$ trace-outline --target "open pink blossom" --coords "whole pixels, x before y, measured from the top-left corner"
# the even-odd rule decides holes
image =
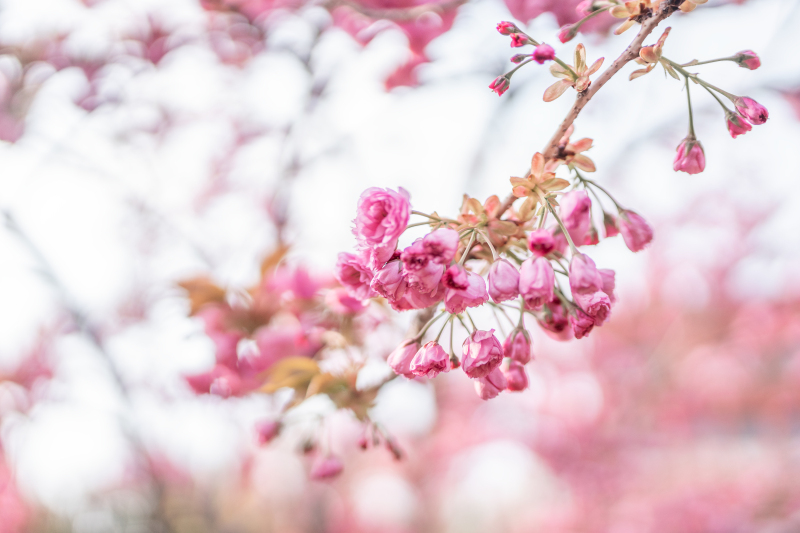
[[[543,257],[551,253],[555,250],[555,242],[552,234],[548,229],[541,228],[531,232],[528,237],[528,247],[531,252],[537,256]]]
[[[726,115],[726,125],[731,136],[733,138],[748,132],[753,128],[748,121],[743,117],[735,113],[727,112]]]
[[[488,331],[477,330],[470,335],[464,342],[462,348],[462,364],[464,372],[471,378],[480,378],[486,376],[501,364],[503,357],[503,348],[499,341],[494,335],[494,328]]]
[[[751,50],[745,50],[739,52],[735,55],[736,59],[736,63],[741,67],[751,70],[755,70],[761,66],[760,58],[756,53]]]
[[[596,326],[600,326],[609,318],[611,310],[611,303],[610,299],[606,293],[602,291],[597,291],[593,293],[574,293],[573,296],[575,302],[586,314],[592,318]]]
[[[491,372],[486,375],[479,378],[475,379],[474,383],[476,392],[481,399],[486,400],[492,399],[496,397],[509,386],[506,378],[502,371],[496,366]]]
[[[533,60],[542,65],[545,61],[549,61],[555,59],[555,51],[552,46],[543,43],[537,46],[534,50],[532,56]]]
[[[395,349],[387,358],[387,362],[396,374],[409,378],[414,378],[415,376],[410,367],[412,360],[420,348],[419,343],[412,340],[408,339]]]
[[[397,240],[407,227],[411,209],[408,193],[400,187],[397,192],[390,189],[382,189],[372,187],[363,192],[358,203],[354,231],[360,245],[371,248],[378,247],[389,247],[393,249]]]
[[[512,359],[522,364],[527,364],[531,359],[531,341],[529,335],[525,330],[517,328],[512,331],[506,338],[503,344],[503,348],[504,356]]]
[[[391,301],[397,300],[403,296],[408,286],[408,282],[404,274],[403,263],[399,261],[390,261],[382,268],[375,273],[371,282],[370,287],[376,293]]]
[[[573,333],[576,339],[580,339],[589,335],[595,325],[595,320],[580,309],[576,309],[573,314],[571,314],[569,318]]]
[[[754,125],[762,125],[768,120],[769,116],[768,110],[762,105],[751,98],[747,97],[738,97],[733,100],[733,102],[738,112]]]
[[[418,271],[428,266],[429,262],[429,255],[426,251],[423,244],[422,239],[416,239],[412,244],[403,250],[400,257],[407,272],[413,272]]]
[[[569,274],[570,287],[573,293],[588,294],[602,290],[602,279],[593,260],[588,256],[584,254],[577,254],[571,259]]]
[[[411,362],[410,367],[411,372],[417,376],[425,376],[432,379],[442,372],[448,372],[450,369],[450,357],[440,345],[435,340],[427,343],[417,351]]]
[[[520,293],[524,300],[526,309],[537,309],[553,298],[554,290],[554,271],[550,261],[543,257],[532,257],[523,262],[520,271],[520,278],[519,285]]]
[[[489,271],[488,278],[489,294],[494,302],[498,303],[515,298],[519,295],[519,271],[505,259],[500,259],[492,264]]]
[[[502,370],[502,372],[507,382],[507,390],[517,392],[526,390],[529,385],[529,381],[523,365],[517,361],[511,360],[508,367]]]
[[[643,217],[632,211],[625,210],[620,213],[618,220],[618,226],[626,245],[631,251],[636,252],[640,251],[650,244],[653,238],[653,230]]]
[[[462,265],[456,264],[450,266],[445,272],[442,281],[446,288],[463,290],[467,289],[469,285],[468,278],[468,273]]]
[[[406,265],[406,274],[408,282],[408,286],[417,290],[422,293],[426,293],[430,294],[436,290],[442,278],[444,268],[440,265],[429,261],[426,266],[419,270],[408,271]]]
[[[404,311],[416,309],[424,309],[439,302],[444,298],[445,290],[444,284],[440,283],[433,292],[421,292],[416,288],[409,286],[406,290],[402,298],[389,302],[393,309],[397,311]]]
[[[459,236],[457,231],[447,228],[440,228],[426,235],[422,240],[422,246],[430,261],[440,264],[449,264],[453,259],[459,246]]]
[[[480,275],[472,272],[467,272],[467,285],[466,289],[452,288],[446,285],[444,302],[446,310],[450,313],[455,314],[463,313],[469,307],[476,307],[482,305],[488,301],[489,297],[484,280]]]
[[[591,225],[591,201],[586,190],[574,190],[559,198],[561,220],[567,229],[572,240],[577,246],[583,244]]]
[[[318,480],[330,479],[339,475],[343,469],[343,464],[341,460],[334,456],[319,456],[314,462],[311,468],[310,475],[311,479]]]
[[[678,147],[676,151],[676,156],[673,165],[674,171],[682,171],[691,174],[696,174],[702,172],[705,167],[705,158],[704,151],[700,142],[688,135]]]
[[[356,255],[344,252],[339,254],[334,273],[336,278],[349,293],[354,297],[363,300],[371,297],[375,295],[370,286],[373,276],[372,270],[367,266],[364,254]]]

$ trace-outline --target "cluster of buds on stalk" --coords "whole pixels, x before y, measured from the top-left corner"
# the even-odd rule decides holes
[[[357,253],[340,253],[335,275],[354,298],[384,298],[396,311],[432,309],[432,318],[414,335],[392,352],[386,360],[395,372],[410,379],[434,376],[459,368],[474,382],[477,394],[483,399],[494,398],[504,390],[521,391],[529,386],[524,367],[531,359],[531,336],[524,317],[530,316],[551,336],[559,340],[581,339],[608,320],[615,300],[613,270],[598,269],[593,260],[578,248],[599,243],[601,224],[605,239],[621,234],[631,251],[643,250],[652,240],[654,232],[640,215],[622,207],[601,186],[581,173],[595,171],[595,164],[583,153],[592,146],[591,138],[571,142],[572,127],[559,142],[557,155],[547,162],[541,153],[534,155],[527,177],[510,179],[513,197],[525,199],[518,208],[502,213],[499,197],[492,196],[483,203],[465,196],[460,213],[452,218],[412,210],[407,192],[371,188],[363,193],[358,204],[354,231],[360,247]],[[469,311],[484,306],[490,307],[501,331],[501,315],[513,328],[501,343],[492,327],[478,327]],[[407,228],[425,226],[431,231],[402,248],[397,245]],[[453,344],[453,332],[459,323],[468,333],[458,354]],[[607,212],[599,199],[602,193],[616,209],[616,214]],[[438,342],[449,327],[450,335],[449,350]],[[428,338],[429,330],[439,322],[438,333]],[[555,175],[560,168],[567,169],[564,179]],[[425,219],[409,224],[412,215]]]

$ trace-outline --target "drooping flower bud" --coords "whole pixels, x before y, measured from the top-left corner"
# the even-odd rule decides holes
[[[458,314],[462,313],[469,307],[476,307],[482,305],[488,301],[489,297],[484,280],[480,275],[472,272],[466,272],[467,278],[467,284],[466,288],[452,288],[445,283],[445,307],[448,312],[454,314]],[[448,269],[448,273],[453,267],[457,267],[460,265],[453,265]]]
[[[606,293],[601,290],[591,293],[573,293],[573,297],[577,305],[589,316],[593,319],[596,326],[600,326],[610,317],[611,305],[610,299]]]
[[[518,64],[522,62],[532,55],[528,54],[516,54],[511,58],[511,62],[515,64]]]
[[[329,479],[337,476],[343,471],[343,464],[340,459],[334,456],[325,456],[327,457],[318,456],[311,468],[310,477],[315,480]]]
[[[528,249],[535,255],[541,257],[545,256],[551,253],[555,250],[555,242],[552,234],[548,229],[541,228],[531,232],[528,237]]]
[[[650,244],[653,238],[653,230],[643,217],[632,211],[625,210],[620,213],[618,220],[619,229],[626,245],[631,251],[636,252],[640,251]]]
[[[579,29],[578,25],[568,24],[561,27],[559,31],[558,36],[559,40],[563,43],[569,42],[571,40],[577,35]]]
[[[573,190],[559,198],[561,220],[566,228],[573,242],[578,246],[583,244],[587,234],[591,225],[591,201],[586,190]]]
[[[428,255],[430,261],[439,264],[449,264],[454,257],[458,247],[459,241],[458,232],[452,229],[446,228],[440,228],[426,235],[422,240],[422,245],[423,249]]]
[[[761,66],[760,58],[756,53],[751,50],[745,50],[738,52],[735,56],[735,61],[740,67],[745,68],[751,70],[755,70]]]
[[[432,379],[442,372],[448,372],[450,368],[449,356],[437,342],[432,341],[425,344],[414,356],[410,364],[410,371],[417,376],[425,376]]]
[[[604,212],[603,220],[605,233],[605,237],[608,238],[613,237],[619,234],[619,231],[617,227],[617,222],[615,218],[610,213]]]
[[[531,359],[531,341],[527,332],[522,329],[515,329],[507,336],[503,344],[503,348],[504,356],[512,359],[522,364],[527,364]]]
[[[768,110],[765,107],[749,97],[738,97],[733,100],[733,102],[738,112],[746,118],[754,125],[762,125],[768,120],[769,116]]]
[[[486,376],[501,364],[503,357],[503,348],[499,341],[494,335],[494,329],[487,331],[477,330],[470,335],[464,342],[462,348],[462,366],[465,373],[471,378],[480,378]]]
[[[526,45],[530,43],[530,42],[527,36],[521,33],[514,33],[510,35],[511,39],[511,47],[521,47]]]
[[[510,81],[507,77],[503,76],[499,76],[490,84],[489,88],[495,92],[498,96],[502,96],[508,89],[510,85]]]
[[[526,390],[529,385],[529,381],[523,365],[515,360],[510,361],[507,369],[503,369],[502,372],[507,382],[507,390],[517,392]]]
[[[748,121],[743,117],[737,114],[728,111],[726,114],[726,125],[731,136],[734,138],[751,130],[753,128]]]
[[[499,368],[495,367],[488,375],[480,377],[474,381],[476,392],[481,399],[486,400],[492,399],[499,395],[501,392],[507,388],[508,384],[505,376]]]
[[[554,290],[554,271],[550,261],[543,257],[532,258],[532,257],[523,262],[520,271],[520,276],[519,289],[525,303],[525,307],[529,309],[537,309],[553,298]]]
[[[576,339],[580,339],[589,335],[595,325],[594,319],[580,309],[575,309],[575,313],[570,315],[569,320]]]
[[[673,165],[674,171],[682,171],[691,174],[696,174],[703,171],[705,167],[705,156],[701,143],[691,136],[687,136],[677,148],[676,155]]]
[[[410,367],[412,361],[420,348],[419,343],[409,339],[405,341],[388,356],[387,362],[396,374],[401,375],[410,379],[415,377]]]
[[[543,43],[537,46],[534,50],[532,57],[538,64],[542,64],[546,61],[550,61],[555,59],[555,51],[552,46]]]
[[[500,303],[515,298],[519,295],[519,273],[515,267],[505,259],[500,259],[492,264],[489,271],[488,278],[489,293],[492,299],[496,303]]]
[[[498,23],[496,28],[499,33],[503,35],[509,35],[513,33],[518,33],[519,29],[513,23],[505,21],[501,21],[503,22]]]
[[[591,258],[584,254],[576,254],[572,259],[570,263],[569,276],[570,287],[573,294],[590,294],[602,290],[603,282],[594,262]]]
[[[615,271],[610,269],[598,269],[598,273],[599,273],[602,279],[602,291],[607,294],[612,305],[616,300],[614,292],[615,288]]]

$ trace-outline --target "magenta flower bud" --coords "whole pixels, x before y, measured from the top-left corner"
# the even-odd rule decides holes
[[[456,253],[460,239],[457,231],[447,228],[440,228],[425,236],[422,241],[422,246],[424,250],[429,256],[429,260],[439,264],[449,264],[453,259]]]
[[[394,301],[402,298],[407,288],[408,284],[406,277],[404,275],[403,264],[399,261],[391,261],[375,273],[370,285],[371,289],[378,294],[390,301]]]
[[[496,303],[500,303],[515,298],[519,295],[519,271],[505,259],[500,259],[492,264],[489,271],[488,278],[489,293],[492,299]]]
[[[410,367],[411,372],[417,376],[425,376],[432,379],[442,372],[448,372],[450,369],[450,357],[437,342],[432,341],[427,343],[416,353],[411,362]]]
[[[311,468],[310,475],[311,479],[318,480],[330,479],[339,475],[343,469],[343,464],[339,458],[332,456],[322,457],[318,456]]]
[[[631,251],[636,252],[640,251],[650,244],[653,238],[653,230],[643,217],[632,211],[625,210],[620,213],[618,220],[619,229],[626,245]]]
[[[570,263],[569,276],[570,287],[573,294],[590,294],[602,290],[603,282],[594,262],[590,257],[584,254],[576,254],[572,259]]]
[[[503,35],[508,35],[519,32],[519,30],[513,23],[505,21],[499,22],[496,28],[499,33]]]
[[[543,43],[537,46],[534,50],[532,56],[533,60],[542,65],[545,61],[549,61],[555,59],[555,50],[549,45]]]
[[[489,88],[493,90],[498,96],[502,96],[508,89],[510,85],[510,81],[507,77],[503,76],[499,76],[490,84]]]
[[[450,313],[455,314],[463,313],[469,307],[476,307],[482,305],[488,301],[489,297],[484,280],[480,275],[472,272],[466,272],[467,276],[467,285],[466,289],[452,288],[446,285],[444,301],[446,310]]]
[[[387,362],[397,375],[398,374],[410,379],[416,377],[410,368],[411,363],[414,357],[420,348],[419,343],[409,339],[405,341],[388,356]]]
[[[754,100],[748,97],[737,97],[733,102],[738,112],[754,125],[761,125],[765,123],[769,117],[768,110],[763,106]]]
[[[701,143],[688,135],[678,147],[673,165],[674,171],[682,171],[691,174],[696,174],[702,172],[705,167],[705,155]]]
[[[607,294],[612,304],[615,303],[616,299],[614,294],[615,286],[615,274],[614,270],[608,269],[598,269],[598,273],[600,274],[602,281],[602,291]]]
[[[387,246],[391,244],[391,249],[394,250],[394,244],[407,227],[411,209],[408,192],[401,188],[396,192],[390,189],[370,188],[363,192],[358,202],[354,231],[360,245],[366,247]]]
[[[544,304],[552,299],[554,294],[554,271],[549,260],[543,257],[532,258],[532,257],[523,262],[520,271],[520,276],[519,289],[525,303],[525,307],[529,309],[538,309]]]
[[[340,253],[335,268],[334,274],[336,278],[349,293],[354,297],[363,300],[371,297],[375,295],[370,286],[373,276],[372,271],[367,267],[365,258],[363,254],[358,256],[348,253]]]
[[[552,234],[549,230],[542,228],[531,232],[528,237],[528,248],[535,256],[543,257],[551,253],[555,250],[555,242]]]
[[[437,290],[444,271],[444,267],[433,262],[428,262],[424,268],[414,271],[408,271],[408,265],[405,266],[405,271],[407,278],[409,287],[415,289],[421,293],[430,294]]]
[[[574,190],[559,198],[561,220],[568,231],[573,242],[578,246],[583,244],[589,231],[591,224],[591,201],[586,190]]]
[[[511,360],[507,369],[501,370],[507,382],[507,390],[512,391],[523,391],[527,389],[529,385],[529,381],[523,365],[516,361]]]
[[[610,317],[611,305],[610,299],[606,293],[600,290],[593,293],[574,293],[573,296],[576,304],[588,315],[593,319],[595,325],[600,326]]]
[[[277,421],[271,420],[264,420],[257,422],[255,426],[256,438],[257,443],[262,446],[273,440],[279,433],[282,425]]]
[[[761,66],[760,58],[756,53],[751,50],[746,50],[737,52],[735,61],[740,67],[745,68],[751,70],[755,70]]]
[[[594,327],[595,323],[594,319],[580,309],[576,309],[574,315],[570,315],[569,319],[571,324],[573,333],[576,339],[580,339],[584,337],[587,337]]]
[[[501,370],[496,367],[488,375],[478,378],[474,382],[476,392],[482,400],[487,400],[495,398],[504,390],[508,387],[507,379]]]
[[[605,237],[608,238],[618,235],[619,231],[617,227],[617,222],[615,218],[611,214],[604,212],[603,223],[604,223]]]
[[[522,62],[526,59],[532,55],[528,54],[515,54],[515,55],[511,57],[510,61],[515,64],[518,64]]]
[[[520,47],[529,44],[529,41],[527,36],[523,34],[519,33],[514,33],[510,35],[511,39],[511,47]]]
[[[464,342],[462,348],[462,366],[465,373],[471,378],[481,378],[486,376],[498,367],[502,361],[503,357],[503,348],[499,341],[494,335],[494,329],[487,331],[477,330],[470,335]]]
[[[509,358],[522,364],[527,364],[531,359],[531,341],[527,332],[522,329],[515,329],[507,336],[503,344],[503,348],[504,356]]]
[[[743,117],[735,113],[727,112],[726,115],[726,125],[731,136],[735,138],[753,129],[749,122]]]
[[[559,40],[563,43],[569,42],[571,40],[577,35],[579,29],[577,25],[568,24],[561,27],[559,31],[558,36]]]

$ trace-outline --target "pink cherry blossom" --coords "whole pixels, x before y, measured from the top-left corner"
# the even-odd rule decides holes
[[[532,55],[533,60],[542,65],[545,61],[549,61],[555,59],[555,51],[552,46],[543,43],[537,46],[534,51]]]
[[[769,119],[769,112],[765,107],[749,97],[737,97],[733,102],[738,112],[754,125],[762,125]]]
[[[595,325],[595,320],[589,315],[580,309],[575,309],[573,314],[571,314],[569,318],[573,333],[576,339],[580,339],[589,335]]]
[[[574,293],[573,296],[576,304],[589,316],[593,319],[595,325],[599,326],[609,319],[611,308],[611,300],[605,292],[599,290],[592,293]]]
[[[531,232],[528,237],[528,247],[531,252],[536,255],[542,257],[552,253],[555,249],[555,242],[552,234],[548,229],[541,228]]]
[[[263,420],[256,423],[255,428],[257,444],[261,445],[265,445],[274,439],[279,433],[282,425],[277,421],[273,420]]]
[[[447,352],[435,341],[430,341],[417,351],[412,360],[410,365],[410,369],[413,374],[417,376],[425,376],[432,379],[442,372],[448,372],[450,369],[450,358]]]
[[[574,190],[559,198],[561,220],[567,229],[572,240],[577,246],[583,244],[591,225],[591,201],[586,190]]]
[[[440,228],[430,233],[423,238],[423,247],[428,255],[430,260],[439,264],[449,264],[453,259],[457,251],[460,239],[457,231],[449,228]]]
[[[529,41],[527,36],[523,34],[519,33],[514,33],[510,35],[511,39],[511,47],[520,47],[529,44]]]
[[[502,371],[497,366],[493,370],[486,375],[475,379],[474,384],[476,392],[482,400],[487,400],[495,398],[504,390],[509,386],[506,378]]]
[[[462,364],[464,372],[471,378],[480,378],[486,376],[501,364],[503,357],[503,348],[499,341],[494,335],[494,329],[487,331],[477,330],[470,335],[464,342],[462,348]]]
[[[505,21],[501,21],[503,22],[498,23],[496,28],[499,33],[503,35],[509,35],[513,33],[517,33],[519,30],[513,23]]]
[[[341,315],[354,315],[362,312],[368,307],[368,302],[355,298],[348,293],[346,289],[340,288],[329,290],[325,296],[325,304],[334,312]]]
[[[520,293],[524,300],[526,308],[531,309],[538,309],[545,303],[553,298],[554,290],[554,271],[550,261],[543,257],[532,257],[523,262],[520,271],[520,278],[519,285]]]
[[[739,52],[735,55],[736,61],[740,67],[745,68],[751,70],[755,70],[761,66],[760,58],[756,53],[751,50],[745,50]]]
[[[612,215],[608,213],[604,213],[603,224],[604,222],[605,237],[608,238],[613,237],[619,234],[619,230],[617,226],[617,222],[616,218]]]
[[[598,273],[599,273],[602,279],[602,291],[607,294],[612,304],[615,303],[616,299],[614,294],[615,286],[615,271],[610,269],[598,269]]]
[[[494,302],[498,303],[515,298],[519,295],[519,271],[510,263],[504,259],[500,259],[492,264],[489,271],[488,278],[489,294]]]
[[[626,245],[631,251],[636,252],[640,251],[649,245],[653,238],[653,230],[643,217],[632,211],[625,210],[620,213],[618,220],[618,226]]]
[[[729,112],[726,115],[726,125],[731,136],[734,138],[750,131],[752,127],[748,121],[743,117],[737,114]]]
[[[367,266],[364,254],[355,255],[343,252],[339,254],[334,273],[336,278],[349,293],[354,297],[363,300],[371,297],[375,295],[370,286],[373,276],[372,270]]]
[[[392,352],[387,358],[387,362],[396,374],[409,378],[414,378],[415,376],[410,367],[412,360],[420,348],[419,343],[410,339],[405,341]]]
[[[472,272],[467,272],[467,285],[466,289],[452,288],[446,285],[444,302],[446,310],[450,313],[455,314],[463,313],[469,307],[476,307],[482,305],[488,301],[489,297],[485,282],[481,276]]]
[[[421,269],[409,271],[407,265],[405,265],[405,272],[408,282],[408,286],[422,293],[430,294],[436,290],[442,278],[444,268],[440,265],[433,262],[428,262],[426,266]]]
[[[408,282],[404,274],[403,263],[399,261],[390,261],[381,269],[375,273],[370,285],[371,289],[376,293],[385,298],[392,301],[402,298],[408,286]]]
[[[526,390],[529,385],[529,381],[523,365],[517,361],[511,360],[507,369],[503,369],[502,372],[507,381],[507,390],[517,392]]]
[[[508,89],[510,85],[510,81],[507,77],[503,76],[499,76],[490,84],[489,88],[493,90],[498,96],[502,96]]]
[[[676,156],[673,165],[674,171],[682,171],[691,174],[696,174],[702,172],[705,167],[705,158],[704,151],[700,142],[690,137],[688,137],[681,142],[676,151]]]
[[[507,336],[503,344],[503,348],[504,356],[512,359],[522,364],[527,364],[531,359],[531,341],[526,331],[521,329],[515,329]]]
[[[602,290],[603,283],[602,278],[598,272],[594,262],[591,258],[584,254],[576,254],[572,259],[570,263],[569,277],[570,285],[573,295],[578,294],[590,294]]]
[[[394,249],[397,240],[407,227],[411,209],[409,201],[409,195],[402,187],[396,192],[390,189],[382,189],[372,187],[363,192],[358,203],[354,231],[360,245],[369,248],[389,248]]]

